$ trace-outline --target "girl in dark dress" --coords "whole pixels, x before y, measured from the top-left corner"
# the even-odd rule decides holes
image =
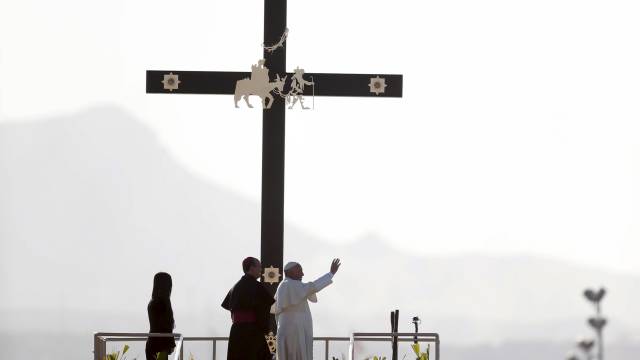
[[[172,333],[175,326],[171,304],[170,297],[172,286],[172,281],[170,275],[163,272],[155,274],[152,296],[147,308],[150,327],[149,333]],[[168,354],[172,353],[176,345],[173,337],[149,337],[146,343],[146,347],[145,351],[147,360],[157,360],[156,356],[158,352],[166,352]]]

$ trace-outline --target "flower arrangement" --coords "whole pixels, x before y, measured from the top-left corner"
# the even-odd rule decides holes
[[[417,360],[429,360],[430,345],[427,345],[426,352],[421,352],[420,345],[421,344],[416,343],[411,345],[412,348],[417,358]]]
[[[123,351],[116,351],[106,355],[104,359],[105,360],[126,360],[127,358],[125,355],[130,348],[129,345],[125,344],[122,350]],[[136,358],[132,359],[136,360]]]

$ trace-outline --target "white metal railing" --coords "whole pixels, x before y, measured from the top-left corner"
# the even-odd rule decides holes
[[[432,357],[433,360],[439,360],[440,350],[440,341],[439,334],[435,333],[353,333],[351,337],[314,337],[314,342],[324,342],[324,359],[329,360],[329,355],[330,343],[335,342],[349,342],[349,360],[355,360],[355,343],[360,342],[393,342],[395,338],[399,342],[412,342],[429,343],[434,344],[435,357]],[[146,341],[149,336],[160,337],[173,337],[178,339],[174,353],[174,359],[179,360],[183,360],[184,342],[197,342],[204,341],[212,343],[212,360],[216,360],[217,347],[217,343],[221,341],[225,342],[228,341],[228,337],[184,337],[180,334],[136,333],[115,333],[99,332],[94,334],[94,360],[104,360],[106,354],[106,344],[110,341],[118,342],[129,341]]]
[[[182,360],[183,347],[182,346],[184,338],[181,334],[177,333],[117,333],[113,332],[109,333],[105,332],[94,333],[94,360],[105,360],[107,353],[107,342],[112,341],[116,341],[120,342],[125,341],[146,341],[148,337],[172,337],[177,340],[175,349],[174,350],[174,360],[178,359]]]
[[[106,353],[106,343],[110,341],[115,342],[133,342],[146,341],[149,336],[170,337],[180,337],[179,345],[177,344],[174,353],[175,359],[180,360],[184,360],[184,346],[182,346],[184,342],[191,342],[210,341],[212,344],[212,360],[217,360],[217,344],[220,340],[224,342],[228,341],[228,337],[184,337],[179,334],[136,333],[113,333],[99,332],[94,334],[94,360],[104,360]],[[325,360],[329,360],[329,350],[331,342],[350,342],[350,337],[314,337],[314,342],[323,342],[324,346]]]

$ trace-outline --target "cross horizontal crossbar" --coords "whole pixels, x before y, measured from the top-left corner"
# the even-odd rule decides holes
[[[205,94],[218,94],[227,95],[234,94],[236,82],[245,78],[249,78],[251,74],[247,72],[188,71],[148,70],[146,74],[146,93]],[[348,74],[326,73],[305,73],[304,78],[309,81],[313,80],[315,84],[315,96],[366,97],[402,97],[402,75],[379,74]],[[165,89],[163,84],[164,76],[171,73],[178,76],[180,82],[177,89],[171,90]],[[377,77],[384,78],[386,86],[383,92],[378,94],[371,92],[369,86],[371,79]],[[304,95],[312,95],[314,91],[313,86],[305,86]],[[287,83],[291,79],[292,73],[288,73]]]

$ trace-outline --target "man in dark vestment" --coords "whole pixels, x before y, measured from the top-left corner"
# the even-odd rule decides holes
[[[275,300],[258,280],[261,276],[262,268],[260,260],[250,257],[245,259],[242,264],[244,275],[233,287],[229,292],[222,303],[222,307],[230,311],[233,324],[230,331],[228,346],[228,360],[271,360],[272,356],[265,338],[269,331],[269,316],[271,307]]]

